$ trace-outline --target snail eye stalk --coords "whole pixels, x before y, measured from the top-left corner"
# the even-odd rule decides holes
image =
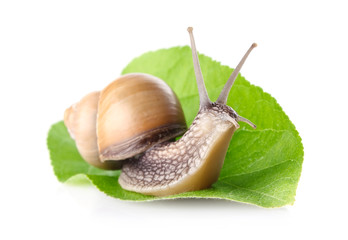
[[[194,28],[190,27],[186,30],[188,30],[190,38],[192,53],[194,68],[197,84],[199,93],[200,101],[200,108],[207,106],[211,104],[211,102],[207,93],[206,87],[205,86],[203,77],[201,69],[195,44],[195,42],[193,34],[193,29]]]
[[[256,43],[253,43],[246,53],[245,54],[237,66],[232,73],[225,85],[218,98],[216,102],[222,104],[226,104],[229,93],[234,83],[234,82],[238,75],[243,65],[247,58],[250,53],[257,45]]]

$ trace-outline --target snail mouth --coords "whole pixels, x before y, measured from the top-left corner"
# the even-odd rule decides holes
[[[174,125],[172,123],[170,126],[166,125],[147,131],[129,139],[122,142],[119,142],[112,145],[101,151],[100,156],[100,161],[105,162],[103,161],[110,160],[122,160],[133,157],[145,151],[150,148],[156,144],[172,139],[183,134],[187,129],[187,127],[179,124]]]
[[[240,126],[235,118],[229,116],[228,120],[230,124],[231,124],[236,128],[234,129],[238,129]]]

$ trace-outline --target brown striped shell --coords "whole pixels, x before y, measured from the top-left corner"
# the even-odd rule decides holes
[[[124,75],[115,80],[100,92],[93,93],[88,95],[79,102],[66,110],[64,119],[67,127],[71,135],[75,137],[77,147],[83,158],[91,164],[97,167],[105,168],[103,162],[108,165],[111,161],[123,160],[132,157],[145,151],[156,144],[171,139],[184,133],[187,128],[181,104],[172,89],[162,80],[151,75],[138,73]],[[112,164],[116,166],[110,169],[121,168],[121,163]]]

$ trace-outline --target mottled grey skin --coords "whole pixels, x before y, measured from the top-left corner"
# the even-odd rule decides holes
[[[225,157],[229,144],[235,130],[239,128],[238,121],[242,121],[247,123],[254,128],[257,127],[247,119],[241,117],[230,107],[225,105],[231,88],[240,70],[252,49],[256,47],[255,43],[250,47],[231,75],[215,103],[210,102],[205,86],[193,35],[193,28],[189,26],[188,30],[190,37],[193,61],[200,101],[200,110],[189,129],[180,140],[173,142],[168,142],[156,145],[150,149],[141,156],[133,159],[123,165],[122,172],[119,179],[119,183],[124,189],[150,195],[161,196],[165,196],[189,191],[205,189],[209,187],[218,179]]]
[[[200,110],[189,129],[182,138],[175,142],[167,142],[159,144],[150,149],[141,156],[137,158],[133,158],[123,165],[122,172],[119,179],[120,185],[125,189],[146,194],[161,196],[173,194],[181,192],[185,187],[184,191],[199,190],[196,188],[203,188],[208,187],[217,180],[226,152],[223,155],[222,163],[217,162],[212,164],[220,165],[212,168],[219,168],[217,173],[213,175],[211,182],[205,183],[203,187],[195,184],[179,187],[181,181],[185,180],[189,175],[193,176],[203,164],[208,156],[209,146],[212,146],[214,142],[220,134],[225,134],[225,131],[234,128],[231,137],[235,129],[239,127],[237,120],[238,116],[232,108],[223,104],[211,103],[211,105]],[[215,161],[222,161],[218,159]]]

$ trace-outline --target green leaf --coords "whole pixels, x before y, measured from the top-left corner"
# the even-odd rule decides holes
[[[63,123],[59,122],[53,125],[48,136],[48,147],[50,151],[53,168],[58,179],[63,182],[78,174],[85,174],[97,188],[108,195],[119,199],[139,201],[180,198],[215,198],[233,200],[253,204],[264,207],[278,207],[294,203],[296,191],[301,172],[303,159],[303,147],[299,135],[294,126],[273,97],[262,91],[262,89],[251,84],[239,75],[229,96],[228,105],[234,108],[240,115],[249,119],[257,125],[257,130],[251,129],[248,125],[241,123],[241,128],[236,131],[229,147],[219,180],[209,189],[191,192],[160,198],[127,191],[122,189],[118,183],[118,177],[121,171],[106,171],[97,169],[85,163],[79,154]],[[191,52],[190,47],[175,47],[147,53],[135,59],[123,70],[122,74],[134,72],[140,72],[152,74],[166,81],[177,94],[182,104],[188,124],[192,122],[198,110],[199,100],[194,74]],[[233,70],[203,55],[199,55],[202,71],[210,98],[214,101],[218,96],[225,82]]]

